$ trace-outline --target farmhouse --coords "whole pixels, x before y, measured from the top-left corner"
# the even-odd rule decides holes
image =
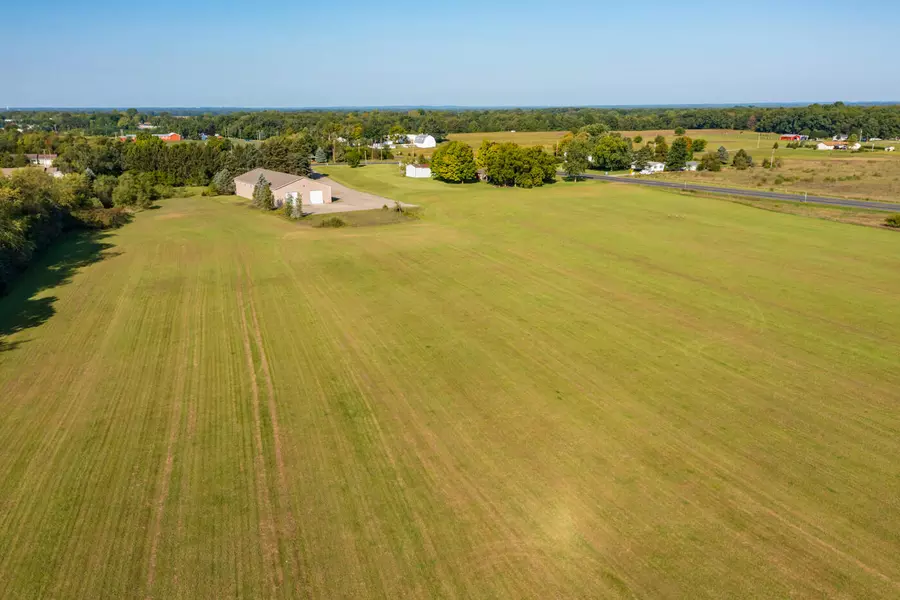
[[[653,161],[647,163],[645,167],[639,171],[639,174],[646,175],[662,172],[665,170],[665,163],[659,162],[651,162]],[[634,163],[632,167],[633,171],[635,168]]]
[[[53,161],[57,158],[57,154],[26,154],[25,156],[32,165],[36,165],[47,168],[53,166]]]
[[[699,166],[699,162],[697,161],[688,161],[684,169],[686,171],[697,171]]]
[[[431,170],[428,165],[420,164],[410,164],[406,166],[406,171],[405,173],[406,177],[415,178],[431,178]]]
[[[270,185],[276,206],[281,206],[287,201],[294,203],[298,200],[304,205],[311,205],[332,203],[332,191],[331,186],[317,182],[305,177],[265,169],[257,168],[238,176],[234,179],[236,195],[252,200],[254,190],[261,174]]]

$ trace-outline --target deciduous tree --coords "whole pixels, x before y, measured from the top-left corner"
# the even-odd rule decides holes
[[[740,149],[734,156],[732,164],[736,169],[741,170],[745,170],[749,168],[753,167],[752,157],[744,150]]]
[[[563,169],[567,176],[577,181],[578,176],[584,173],[587,169],[589,165],[588,157],[590,153],[589,141],[576,137],[567,145],[563,162]]]
[[[431,159],[431,169],[433,178],[443,181],[454,183],[470,182],[477,180],[477,169],[474,154],[469,145],[459,141],[452,141],[437,148]]]
[[[626,140],[620,136],[608,135],[604,135],[599,140],[593,151],[593,164],[594,168],[606,171],[611,171],[625,169],[629,167],[632,161],[632,152]]]

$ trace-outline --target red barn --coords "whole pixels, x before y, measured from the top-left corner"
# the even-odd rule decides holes
[[[781,142],[782,141],[802,141],[802,137],[805,137],[798,134],[785,134],[780,137]]]
[[[155,137],[157,137],[166,142],[173,142],[182,141],[182,137],[180,134],[173,132],[165,134],[154,134]]]

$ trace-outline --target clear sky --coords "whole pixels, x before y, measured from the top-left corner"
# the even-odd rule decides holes
[[[198,0],[135,2],[116,0],[3,1],[0,51],[5,61],[0,86],[0,106],[234,106],[263,107],[426,105],[595,105],[900,100],[900,0],[754,0],[750,2],[646,0],[619,2],[596,0],[436,1],[374,1]]]

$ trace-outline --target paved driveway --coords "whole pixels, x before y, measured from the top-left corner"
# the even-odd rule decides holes
[[[353,189],[339,183],[328,177],[317,176],[316,181],[332,186],[333,202],[329,204],[313,205],[304,205],[304,212],[311,214],[320,214],[346,212],[364,210],[380,209],[385,205],[392,207],[396,204],[394,200]],[[416,205],[401,203],[404,208],[415,207]]]

